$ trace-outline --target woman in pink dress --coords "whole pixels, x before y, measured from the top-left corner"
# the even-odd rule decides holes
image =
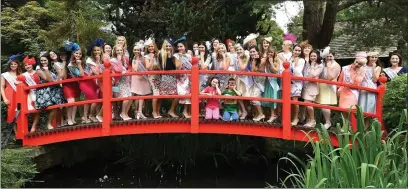
[[[339,77],[339,82],[341,82],[349,84],[360,85],[363,81],[365,77],[365,70],[363,66],[367,63],[367,54],[364,52],[358,52],[356,55],[355,61],[351,65],[345,66],[342,68],[342,72]],[[358,89],[348,88],[350,87],[343,87],[343,86],[338,89],[339,97],[339,107],[349,109],[349,108],[353,109],[357,108],[354,106],[358,104],[359,93]],[[343,112],[343,116],[347,119],[348,117],[347,113]]]
[[[36,63],[36,61],[34,57],[30,58],[27,55],[23,61],[26,72],[22,73],[25,78],[25,83],[29,86],[33,86],[37,85],[38,82],[39,84],[39,77],[33,67]],[[36,96],[35,93],[35,89],[31,89],[28,95],[27,102],[28,106],[28,110],[35,110],[34,106]],[[37,128],[37,124],[38,124],[40,118],[39,113],[34,113],[33,121],[32,126],[30,132],[35,132]]]
[[[123,47],[119,46],[114,46],[113,55],[111,59],[110,60],[112,73],[121,73],[123,74],[131,70],[131,66],[129,64],[129,59],[128,57],[124,55],[124,51]],[[114,77],[114,86],[117,90],[118,91],[114,91],[114,97],[117,98],[129,97],[132,96],[130,88],[130,76],[121,76],[117,77]],[[122,103],[121,112],[119,115],[122,119],[126,121],[131,119],[128,114],[131,105],[131,101],[129,100],[124,100]]]
[[[147,95],[152,93],[152,92],[147,75],[133,75],[131,79],[131,92],[136,95],[140,95],[142,96]],[[132,60],[132,71],[135,72],[144,72],[146,71],[146,67],[143,56],[141,54],[141,49],[142,49],[144,45],[139,43],[137,43],[133,48],[133,52],[134,56]],[[136,118],[137,119],[146,119],[146,118],[142,112],[144,102],[144,98],[139,100],[135,100],[136,114],[135,112]]]

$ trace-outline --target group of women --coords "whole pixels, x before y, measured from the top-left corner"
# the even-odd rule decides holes
[[[12,122],[16,108],[16,85],[20,83],[16,78],[21,73],[25,78],[25,83],[29,86],[66,79],[100,75],[105,70],[103,62],[108,60],[111,64],[110,73],[142,72],[156,70],[190,70],[192,66],[192,57],[197,57],[199,61],[198,65],[201,70],[222,70],[282,74],[284,61],[290,61],[290,72],[295,76],[314,78],[341,82],[374,88],[378,86],[378,79],[382,73],[390,79],[407,72],[406,68],[402,66],[402,57],[396,53],[390,56],[391,67],[383,69],[378,59],[378,52],[358,52],[352,64],[342,67],[334,60],[335,53],[326,48],[323,53],[304,42],[298,45],[292,35],[285,35],[281,53],[271,46],[273,38],[269,37],[262,38],[259,49],[257,43],[258,34],[251,34],[244,39],[242,45],[231,40],[226,40],[225,44],[217,39],[207,42],[194,43],[192,50],[187,50],[184,37],[175,41],[171,38],[165,39],[159,50],[154,39],[150,38],[145,41],[141,40],[133,45],[129,54],[126,38],[122,36],[117,37],[115,45],[111,46],[98,37],[87,50],[86,59],[84,49],[74,42],[67,42],[57,51],[41,52],[38,65],[35,57],[26,56],[23,61],[25,72],[22,73],[18,59],[19,55],[12,56],[8,62],[8,71],[3,73],[1,79],[1,94],[3,102],[8,106],[7,122]],[[85,80],[29,90],[28,101],[28,109],[43,109],[49,106],[53,105],[78,101],[82,93],[86,100],[94,100],[102,98],[103,94],[102,88],[103,82],[112,82],[113,97],[117,98],[138,95],[190,95],[191,83],[189,74],[164,74],[162,75],[138,75],[113,77],[111,81],[104,81],[99,78],[89,78]],[[293,80],[291,86],[291,97],[293,101],[302,100],[309,102],[330,105],[338,105],[343,108],[349,108],[355,105],[361,105],[365,112],[375,113],[375,94],[354,89],[321,83],[300,81]],[[244,96],[278,99],[281,97],[281,79],[273,77],[253,76],[226,74],[217,74],[221,91],[225,91],[229,78],[234,78],[236,82],[236,90]],[[280,107],[278,103],[254,101],[238,101],[239,119],[245,119],[250,115],[254,121],[260,121],[266,118],[264,112],[271,112],[267,122],[274,122],[279,116]],[[144,100],[125,100],[113,104],[113,117],[119,118],[123,120],[130,120],[129,112],[134,101],[136,119],[146,119],[144,111]],[[299,105],[293,105],[292,111],[292,126],[303,122],[305,127],[314,127],[316,124],[313,107],[299,108]],[[48,117],[47,128],[53,129],[51,121],[58,115],[61,119],[60,125],[76,125],[77,107],[72,106],[67,108],[51,110]],[[85,104],[82,113],[81,123],[102,122],[102,112],[101,103]],[[178,104],[183,104],[182,116],[190,119],[190,99],[181,99],[173,98],[167,112],[168,116],[174,118],[179,117],[175,110]],[[152,99],[152,117],[156,119],[161,118],[161,99]],[[208,85],[209,74],[200,74],[200,91]],[[322,109],[325,120],[325,128],[331,127],[330,110]],[[34,114],[31,132],[35,132],[38,124],[39,114]]]

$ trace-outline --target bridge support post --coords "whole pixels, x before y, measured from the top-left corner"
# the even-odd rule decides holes
[[[21,82],[21,83],[17,85],[16,98],[14,98],[15,102],[12,103],[17,103],[17,108],[21,109],[20,110],[19,116],[17,117],[16,124],[17,124],[16,137],[18,139],[24,139],[24,135],[28,132],[28,117],[27,119],[28,103],[27,105],[28,94],[24,91],[24,87],[27,85],[23,82],[25,81],[25,76],[21,75],[16,78]]]
[[[109,136],[110,134],[110,124],[112,120],[112,100],[111,102],[112,94],[112,80],[110,74],[110,66],[111,66],[109,61],[105,61],[104,64],[105,69],[102,74],[102,80],[103,84],[102,89],[103,94],[102,101],[103,121],[102,122],[102,135],[105,136]]]
[[[381,76],[379,79],[380,83],[381,83],[379,87],[378,88],[378,94],[376,100],[376,113],[378,121],[381,123],[381,128],[384,132],[386,130],[383,118],[383,107],[382,103],[383,99],[386,89],[386,83],[387,79],[385,76]]]
[[[199,97],[198,99],[199,93],[199,76],[198,59],[197,57],[193,57],[192,60],[192,64],[193,64],[191,72],[191,133],[198,133],[199,129]]]
[[[282,138],[287,140],[292,139],[291,122],[291,73],[289,69],[290,63],[286,60],[283,64],[283,65],[285,69],[282,74],[282,116],[283,134]]]

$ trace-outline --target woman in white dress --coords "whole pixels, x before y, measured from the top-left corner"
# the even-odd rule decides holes
[[[190,54],[188,54],[186,50],[186,46],[181,42],[177,42],[177,53],[173,55],[175,60],[176,68],[176,69],[181,70],[191,70],[192,66],[191,59],[192,58]],[[191,94],[191,90],[190,85],[191,87],[190,78],[190,74],[179,74],[177,77],[177,89],[178,95],[186,95]],[[189,112],[189,108],[191,104],[191,100],[189,99],[180,99],[179,103],[184,105],[183,116],[186,118],[190,118],[191,116]]]
[[[291,70],[293,76],[303,77],[303,69],[305,64],[305,60],[299,56],[302,54],[302,49],[300,46],[296,45],[293,49],[292,56],[289,61],[290,61],[290,72]],[[298,100],[301,95],[302,90],[303,86],[303,81],[300,81],[292,80],[291,89],[291,96],[293,101],[298,101]],[[292,105],[293,109],[293,113],[292,126],[296,126],[297,125],[299,120],[298,116],[299,112],[299,105]]]

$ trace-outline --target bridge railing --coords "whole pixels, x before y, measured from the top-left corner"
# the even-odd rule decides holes
[[[283,65],[285,69],[282,74],[277,74],[253,72],[240,72],[226,71],[204,70],[199,70],[198,64],[194,63],[191,70],[156,71],[136,72],[131,72],[123,74],[112,74],[110,70],[110,62],[104,62],[105,69],[101,75],[95,76],[87,76],[78,78],[46,83],[28,87],[23,82],[17,86],[17,102],[20,108],[20,115],[17,122],[17,133],[16,135],[18,139],[23,139],[28,130],[28,114],[33,113],[66,107],[95,103],[102,103],[103,116],[102,127],[102,136],[109,136],[112,119],[112,102],[127,100],[150,99],[191,99],[191,124],[190,133],[199,133],[199,109],[200,99],[211,98],[223,99],[252,100],[280,103],[282,110],[282,139],[293,139],[293,129],[291,125],[291,105],[293,104],[333,110],[347,113],[350,109],[341,108],[334,106],[295,101],[291,101],[291,80],[298,80],[330,84],[338,86],[342,86],[371,92],[377,94],[376,110],[376,114],[368,113],[364,113],[365,116],[376,118],[381,122],[384,130],[382,114],[382,99],[385,92],[385,86],[386,78],[380,78],[381,85],[376,89],[326,80],[292,76],[289,70],[289,62],[284,62]],[[239,75],[258,76],[282,78],[282,99],[276,99],[256,97],[230,96],[212,95],[214,96],[200,95],[200,86],[199,74],[224,74]],[[191,94],[185,95],[134,96],[122,98],[113,98],[111,77],[139,75],[163,75],[165,74],[189,74],[191,83]],[[27,101],[28,91],[32,89],[66,83],[82,81],[90,79],[102,79],[102,83],[103,98],[95,100],[88,100],[50,106],[45,109],[39,110],[28,110]],[[354,131],[356,129],[356,119],[352,116],[351,120]],[[18,81],[25,81],[24,76],[19,76]],[[355,110],[350,111],[355,115]]]

